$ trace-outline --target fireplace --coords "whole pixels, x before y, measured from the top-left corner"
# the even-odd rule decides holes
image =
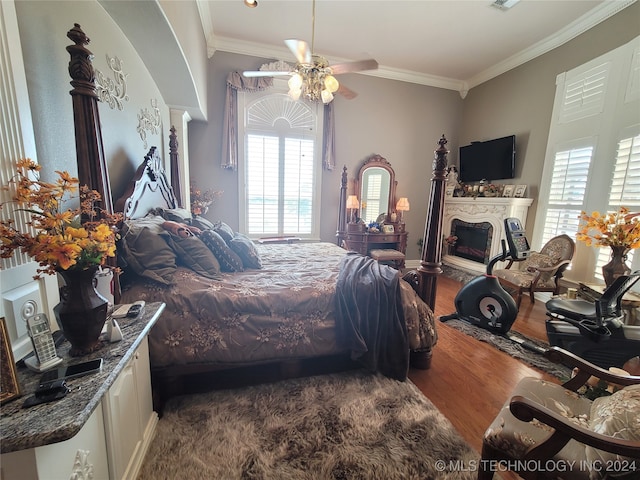
[[[500,254],[502,250],[501,241],[505,238],[504,219],[512,217],[519,218],[524,227],[526,223],[528,208],[534,200],[525,198],[489,197],[454,197],[445,199],[445,206],[443,216],[443,233],[445,237],[455,234],[458,238],[454,245],[448,245],[442,259],[445,264],[478,273],[484,273],[490,259]],[[498,262],[494,268],[503,268],[505,262]]]
[[[489,264],[493,231],[493,227],[490,222],[471,223],[465,222],[456,218],[451,222],[451,236],[456,236],[456,241],[449,249],[449,254],[458,257],[480,263]]]

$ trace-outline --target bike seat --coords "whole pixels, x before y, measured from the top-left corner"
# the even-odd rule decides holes
[[[555,317],[561,316],[576,320],[586,319],[595,322],[597,321],[597,317],[595,303],[581,299],[570,299],[554,298],[548,301],[547,301],[545,305],[548,312]]]

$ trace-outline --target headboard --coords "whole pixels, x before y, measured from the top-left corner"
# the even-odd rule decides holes
[[[111,191],[103,149],[95,85],[95,75],[91,61],[92,53],[85,47],[90,40],[76,23],[67,35],[75,44],[67,47],[71,60],[69,64],[69,71],[71,78],[75,130],[78,168],[78,177],[81,184],[85,184],[99,192],[104,200],[105,211],[113,212]],[[441,273],[442,225],[447,162],[446,138],[443,134],[438,143],[439,147],[435,152],[425,227],[421,263],[417,270],[418,295],[435,311],[437,276]],[[164,171],[156,149],[151,150],[138,170],[131,187],[131,195],[139,188],[144,191],[153,191],[171,209],[179,204],[172,192],[178,192],[177,198],[185,198],[181,193],[179,181],[175,130],[171,129],[174,138],[170,138],[171,186],[164,179]],[[137,195],[128,203],[121,206],[133,215],[141,215],[146,205],[136,201]],[[340,196],[340,212],[346,211],[346,182],[343,178]],[[342,214],[339,218],[344,221]]]

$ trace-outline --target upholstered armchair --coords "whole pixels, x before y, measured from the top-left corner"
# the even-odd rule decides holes
[[[520,261],[510,260],[504,269],[494,269],[492,273],[496,276],[506,290],[516,292],[515,297],[517,307],[520,307],[523,292],[528,292],[532,303],[535,303],[534,292],[551,292],[557,295],[559,291],[559,281],[562,277],[564,272],[571,262],[575,249],[575,242],[569,235],[564,234],[555,237],[548,241],[539,252],[531,252],[528,257]],[[515,264],[520,268],[510,268]]]
[[[593,480],[611,478],[631,480],[640,478],[640,376],[622,376],[600,368],[558,347],[552,347],[546,354],[553,360],[574,368],[574,377],[561,385],[535,378],[525,378],[519,382],[512,394],[484,435],[478,480],[492,479],[494,472],[506,469],[516,471],[523,479],[578,479]],[[619,388],[612,395],[599,397],[593,401],[576,392],[588,382],[593,383],[593,375]]]

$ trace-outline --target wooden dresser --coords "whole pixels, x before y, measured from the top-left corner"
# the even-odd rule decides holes
[[[392,249],[397,250],[405,254],[406,250],[408,236],[408,232],[383,233],[374,233],[362,232],[360,233],[346,232],[343,237],[344,241],[344,248],[357,252],[363,255],[368,255],[372,249]]]

